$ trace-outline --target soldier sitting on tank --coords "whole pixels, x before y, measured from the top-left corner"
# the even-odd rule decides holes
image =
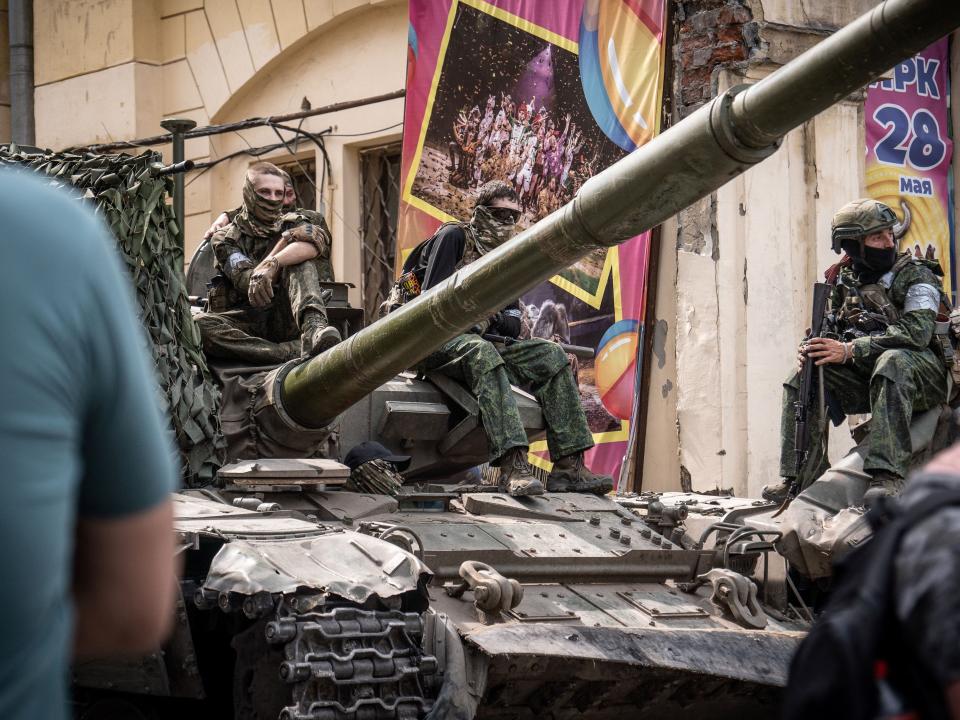
[[[934,329],[942,299],[941,270],[938,263],[913,257],[909,252],[898,255],[894,233],[897,217],[889,206],[868,198],[843,205],[832,220],[832,244],[835,252],[844,251],[845,257],[825,273],[828,283],[834,285],[830,300],[831,313],[836,320],[835,339],[827,337],[814,338],[800,345],[798,363],[808,355],[822,368],[828,405],[836,423],[845,414],[872,413],[872,420],[863,469],[871,478],[864,502],[869,506],[880,497],[900,494],[911,456],[910,424],[913,411],[930,409],[947,400],[947,366]],[[810,422],[809,455],[798,476],[795,457],[795,404],[799,389],[799,374],[793,373],[785,383],[782,406],[780,484],[764,487],[763,497],[778,502],[812,482],[825,466],[824,437],[825,423]]]
[[[467,333],[454,337],[421,363],[421,370],[442,373],[466,383],[479,402],[480,418],[488,439],[490,463],[500,467],[500,486],[514,496],[543,494],[543,487],[528,462],[528,441],[511,389],[511,383],[528,387],[539,401],[545,421],[548,446],[554,466],[546,481],[548,492],[609,492],[613,485],[611,477],[593,474],[584,464],[583,453],[594,444],[580,401],[578,387],[563,349],[554,342],[533,337],[501,348],[480,337],[487,332],[516,339],[521,330],[521,308],[517,301]],[[521,212],[514,189],[503,181],[491,181],[481,187],[469,223],[448,223],[418,249],[415,260],[418,275],[422,274],[422,291],[426,291],[487,252],[507,241],[513,234]]]
[[[326,236],[331,237],[324,216],[319,212],[297,206],[297,197],[292,179],[286,171],[278,169],[284,181],[284,195],[282,208],[281,231],[285,232],[301,224],[308,223],[320,227]],[[204,240],[209,240],[216,232],[232,222],[242,208],[242,206],[222,212],[204,234]],[[330,259],[329,246],[327,252],[319,254],[313,261],[317,264],[321,282],[331,282],[335,280]]]
[[[284,173],[271,163],[260,162],[252,166],[247,172],[243,189],[243,204],[233,220],[212,235],[211,242],[218,274],[210,291],[208,311],[197,316],[205,353],[210,357],[260,365],[278,364],[298,357],[315,355],[341,341],[340,333],[329,325],[320,286],[322,268],[328,265],[330,236],[323,222],[307,222],[295,213],[281,214],[285,190]]]

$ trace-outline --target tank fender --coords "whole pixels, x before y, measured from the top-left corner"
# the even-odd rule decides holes
[[[293,593],[303,588],[334,594],[359,604],[366,602],[370,597],[389,598],[423,587],[431,577],[429,569],[414,555],[386,541],[350,531],[334,530],[327,534],[311,537],[279,540],[233,539],[223,545],[213,559],[203,587],[204,591],[252,596],[261,593]]]

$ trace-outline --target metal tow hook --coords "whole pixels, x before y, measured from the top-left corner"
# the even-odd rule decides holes
[[[722,608],[726,608],[732,615],[735,621],[747,628],[762,629],[767,625],[767,616],[757,600],[757,588],[752,582],[742,575],[727,569],[713,569],[697,577],[699,583],[710,583],[713,591],[710,599],[713,603]]]
[[[486,624],[490,624],[499,620],[500,613],[511,610],[519,605],[523,597],[523,588],[517,580],[506,578],[490,565],[477,561],[465,561],[460,565],[459,574],[463,581],[446,587],[446,592],[451,597],[460,598],[468,588],[474,592],[474,604],[480,620]]]

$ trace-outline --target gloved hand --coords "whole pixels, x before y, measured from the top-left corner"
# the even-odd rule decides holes
[[[264,307],[270,304],[273,298],[273,284],[279,272],[279,262],[272,257],[263,261],[254,269],[250,279],[248,290],[248,301],[254,307]]]

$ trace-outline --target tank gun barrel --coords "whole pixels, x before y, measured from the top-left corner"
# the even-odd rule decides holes
[[[443,344],[597,248],[615,246],[661,223],[775,152],[786,133],[877,78],[880,74],[960,26],[960,3],[955,0],[887,0],[753,86],[734,87],[653,140],[587,181],[572,201],[518,236],[453,275],[440,285],[324,353],[292,368],[282,379],[282,404],[287,413],[304,427],[320,428],[360,399]]]

